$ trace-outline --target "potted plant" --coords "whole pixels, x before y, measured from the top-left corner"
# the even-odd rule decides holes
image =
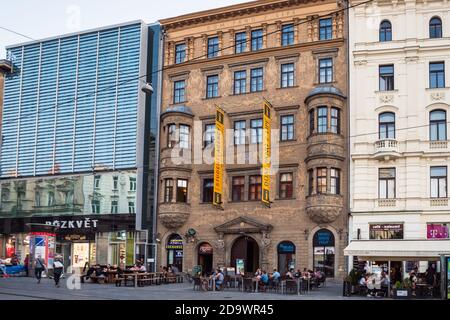
[[[410,279],[406,279],[402,282],[398,281],[395,283],[395,287],[393,291],[393,297],[396,299],[407,299],[411,298],[411,291],[412,285]]]
[[[347,281],[350,282],[351,286],[351,292],[353,295],[356,291],[356,288],[362,275],[361,271],[360,271],[356,269],[352,269],[347,278]]]

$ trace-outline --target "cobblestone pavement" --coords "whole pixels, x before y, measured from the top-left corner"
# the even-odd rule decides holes
[[[236,290],[238,289],[228,289],[222,292],[205,292],[193,291],[193,285],[189,283],[175,284],[145,287],[143,288],[123,287],[117,287],[113,285],[103,284],[102,285],[89,283],[80,284],[79,289],[68,289],[74,287],[73,284],[67,284],[67,279],[62,279],[60,288],[55,288],[53,280],[47,279],[43,279],[39,285],[34,278],[0,278],[0,300],[220,300],[224,301],[229,300],[351,300],[356,300],[367,299],[364,297],[352,297],[350,298],[342,296],[342,283],[337,281],[335,282],[328,282],[326,287],[315,290],[305,295],[264,293],[243,293]]]

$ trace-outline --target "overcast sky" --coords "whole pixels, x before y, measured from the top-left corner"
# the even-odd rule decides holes
[[[148,23],[154,22],[160,19],[203,10],[249,1],[246,0],[120,0],[16,0],[5,3],[0,13],[0,27],[10,29],[34,39],[39,39],[124,22],[141,19]],[[0,28],[0,59],[5,57],[5,46],[28,41],[30,40]]]

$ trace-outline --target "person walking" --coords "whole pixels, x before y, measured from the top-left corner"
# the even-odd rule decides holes
[[[27,278],[29,275],[29,254],[27,254],[24,260],[24,267],[26,275]]]
[[[39,284],[41,281],[42,273],[46,268],[44,260],[42,259],[40,255],[39,255],[35,262],[35,275],[38,281],[37,283]]]
[[[63,272],[63,267],[62,258],[61,256],[57,256],[55,259],[54,266],[54,276],[55,286],[59,288],[60,287],[59,283],[61,276]]]

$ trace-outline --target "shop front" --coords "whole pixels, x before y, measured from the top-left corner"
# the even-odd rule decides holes
[[[378,280],[382,272],[386,273],[390,281],[391,288],[394,293],[398,290],[407,289],[409,295],[431,298],[439,298],[445,294],[442,293],[441,286],[446,278],[446,264],[441,260],[442,255],[446,255],[450,254],[450,240],[359,240],[351,242],[344,252],[345,256],[352,256],[359,261],[364,263],[364,273],[374,275]],[[394,228],[395,232],[399,232],[400,228]],[[410,279],[414,279],[415,284],[411,283]]]
[[[293,243],[288,241],[284,241],[279,244],[277,248],[278,254],[278,271],[283,274],[292,269],[295,269],[296,262],[295,259],[296,248],[294,244]]]
[[[177,267],[180,272],[183,272],[183,240],[181,236],[177,234],[174,234],[169,237],[166,245],[167,255],[167,267],[172,266],[173,266]]]
[[[22,264],[27,254],[44,250],[51,250],[50,256],[43,251],[46,262],[51,268],[54,255],[62,255],[65,269],[67,273],[83,271],[86,267],[93,264],[130,265],[135,264],[135,245],[137,238],[135,228],[135,215],[101,215],[21,218],[11,219],[0,219],[0,230],[9,232],[6,237],[10,244],[9,252],[15,254]],[[52,227],[55,235],[35,233],[31,232],[29,226],[34,224]]]

